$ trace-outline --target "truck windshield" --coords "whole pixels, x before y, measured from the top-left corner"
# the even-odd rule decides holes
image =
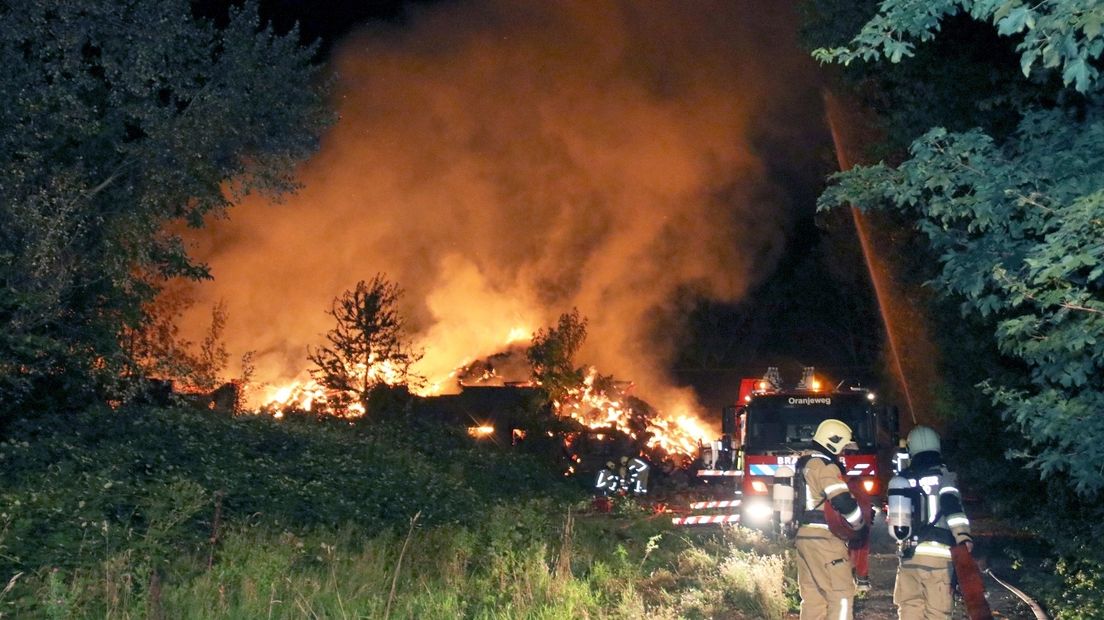
[[[811,441],[817,427],[823,420],[831,418],[843,421],[852,428],[854,435],[853,440],[861,451],[873,450],[875,442],[874,420],[865,399],[835,395],[809,398],[780,395],[770,395],[756,398],[748,405],[746,423],[746,444],[748,449],[756,452],[776,450],[799,450],[807,447]]]

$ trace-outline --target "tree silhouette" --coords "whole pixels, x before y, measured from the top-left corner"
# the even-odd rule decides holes
[[[552,400],[559,400],[570,390],[581,385],[586,375],[586,367],[575,367],[574,357],[585,341],[587,320],[579,315],[578,309],[573,309],[571,313],[565,313],[560,316],[556,327],[541,329],[535,334],[527,351],[527,356],[533,369],[534,375]]]
[[[0,109],[0,189],[0,408],[5,411],[58,410],[120,395],[120,376],[136,376],[125,333],[157,320],[145,314],[148,303],[171,278],[198,280],[209,276],[206,267],[189,255],[180,231],[222,215],[245,194],[258,192],[271,196],[295,189],[294,165],[314,152],[332,113],[326,108],[319,67],[311,62],[316,49],[300,47],[298,31],[279,34],[261,21],[255,2],[231,7],[217,23],[198,17],[187,0],[50,0],[0,8],[0,90],[8,95]]]
[[[1080,2],[1054,2],[1029,6],[1008,0],[995,2],[940,0],[926,3],[881,3],[879,11],[846,46],[814,50],[817,59],[842,63],[882,58],[895,64],[938,33],[945,18],[960,12],[996,27],[996,35],[1016,37],[1021,74],[1037,85],[1049,74],[1051,93],[1041,101],[1029,100],[1015,110],[1015,126],[1000,132],[978,127],[957,131],[944,125],[933,126],[910,144],[905,161],[856,167],[838,176],[817,202],[821,209],[850,205],[895,210],[926,237],[938,270],[930,280],[931,287],[957,303],[963,316],[991,330],[990,344],[1004,357],[999,366],[1010,373],[981,378],[980,390],[991,398],[1001,418],[1020,431],[1027,446],[1010,449],[1044,477],[1066,482],[1076,493],[1093,502],[1104,498],[1104,426],[1098,422],[1104,398],[1104,255],[1100,241],[1104,203],[1104,107],[1100,105],[1104,79],[1098,67],[1104,43],[1101,9],[1088,10]],[[1000,99],[1015,100],[1015,90],[1000,94]],[[963,350],[961,340],[948,349]]]
[[[318,367],[311,371],[313,377],[330,391],[334,408],[337,412],[352,413],[354,402],[367,414],[370,395],[380,386],[408,386],[412,381],[418,383],[421,378],[411,373],[411,366],[423,356],[413,349],[405,335],[405,323],[397,309],[402,290],[395,284],[388,281],[383,274],[377,274],[370,282],[360,281],[355,288],[335,298],[328,313],[336,319],[337,325],[325,335],[329,345],[309,352],[308,358]]]

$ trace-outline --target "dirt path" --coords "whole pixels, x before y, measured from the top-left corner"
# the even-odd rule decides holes
[[[879,519],[875,524],[870,563],[871,590],[863,598],[856,597],[854,617],[858,620],[895,620],[897,616],[892,600],[892,594],[898,560],[895,553],[895,547],[885,529],[884,521]],[[1029,607],[1013,594],[988,576],[983,573],[988,601],[995,618],[1015,620],[1035,620],[1036,617]],[[1002,572],[1009,570],[993,548],[983,522],[975,522],[976,544],[974,554],[983,570],[989,567],[1006,582],[1013,576]],[[967,618],[964,607],[959,599],[953,616],[954,620],[962,620]],[[797,618],[798,614],[792,614],[787,618]]]
[[[872,588],[866,597],[855,599],[855,619],[884,620],[896,619],[896,611],[892,601],[892,592],[897,564],[897,557],[893,554],[872,554],[870,564]],[[985,575],[985,583],[988,600],[995,618],[1005,618],[1019,620],[1034,620],[1035,616],[1029,608],[1013,594]],[[955,620],[967,618],[964,608],[959,600],[954,616]]]

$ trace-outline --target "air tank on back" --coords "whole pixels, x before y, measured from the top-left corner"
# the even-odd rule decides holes
[[[786,465],[782,465],[775,471],[772,492],[772,503],[778,522],[782,526],[786,526],[793,520],[794,496],[793,480],[795,473],[793,469]]]
[[[901,541],[905,540],[911,535],[912,517],[912,488],[907,479],[901,476],[895,476],[889,481],[887,497],[887,524],[890,535],[896,540]]]

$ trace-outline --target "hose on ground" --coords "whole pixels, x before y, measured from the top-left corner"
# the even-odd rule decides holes
[[[993,579],[999,584],[1011,592],[1029,606],[1035,616],[1036,620],[1050,620],[1049,617],[1038,603],[1021,590],[1002,580],[995,575],[990,569],[986,569],[985,573]]]

